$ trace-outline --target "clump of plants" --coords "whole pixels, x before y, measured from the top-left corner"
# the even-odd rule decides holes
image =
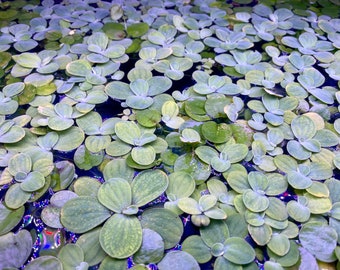
[[[340,267],[340,109],[339,2],[335,0],[300,1],[260,0],[211,1],[201,0],[118,1],[70,0],[57,2],[46,0],[0,2],[0,222],[0,269],[118,269],[157,269],[161,270],[208,269],[336,269]]]

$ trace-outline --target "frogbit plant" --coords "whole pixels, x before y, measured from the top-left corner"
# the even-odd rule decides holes
[[[22,0],[0,2],[0,269],[58,269],[101,270],[152,269],[157,270],[240,269],[339,269],[340,263],[340,84],[339,24],[340,5],[338,0],[295,1],[267,0],[184,0],[103,1],[89,0]]]

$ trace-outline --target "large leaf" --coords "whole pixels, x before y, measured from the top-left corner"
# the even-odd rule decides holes
[[[160,234],[163,239],[165,249],[169,249],[175,246],[180,240],[182,236],[184,228],[183,229],[183,224],[179,216],[169,210],[162,208],[149,208],[144,211],[141,217],[141,223],[143,228],[148,228]]]
[[[73,126],[67,130],[59,132],[58,135],[59,135],[59,139],[55,146],[54,147],[55,150],[61,151],[65,151],[65,152],[73,150],[79,147],[83,141],[85,137],[85,135],[83,131],[79,128],[75,126]]]
[[[98,198],[99,202],[111,210],[117,213],[121,213],[124,209],[131,205],[132,199],[132,195],[131,188],[129,182],[121,178],[112,178],[101,185],[98,191]]]
[[[219,243],[223,244],[225,240],[229,238],[229,230],[227,225],[226,222],[219,220],[211,220],[209,226],[204,227],[200,228],[200,233],[203,241],[207,246],[212,247],[217,243]]]
[[[25,209],[23,206],[18,208],[14,210],[10,209],[7,207],[2,203],[0,205],[0,235],[6,234],[7,233],[13,229],[21,220],[24,214]]]
[[[182,250],[192,255],[200,264],[208,262],[212,257],[210,250],[210,249],[202,240],[198,235],[191,235],[184,240],[182,244]]]
[[[26,264],[25,269],[32,270],[43,270],[47,269],[64,270],[63,267],[62,262],[57,258],[53,256],[48,255],[46,256],[42,256],[37,258],[33,260],[27,265]]]
[[[184,172],[178,171],[180,172],[175,172],[169,175],[169,184],[166,190],[167,197],[173,199],[171,200],[176,200],[181,198],[188,197],[194,192],[196,186],[195,181],[190,174]]]
[[[93,266],[101,262],[107,255],[101,247],[99,241],[99,235],[102,227],[98,227],[86,233],[81,235],[77,240],[76,244],[81,248],[84,254],[84,261],[88,263],[90,265],[88,266]]]
[[[30,192],[26,192],[21,189],[20,184],[16,184],[18,183],[15,184],[10,186],[5,195],[5,204],[10,208],[16,209],[22,206],[30,199],[31,195],[31,193]]]
[[[337,234],[335,230],[331,227],[324,223],[316,222],[309,222],[304,224],[301,229],[299,235],[299,239],[303,247],[306,249],[318,259],[322,260],[329,257],[333,253],[335,248],[337,244]]]
[[[162,259],[164,252],[164,242],[161,236],[156,232],[152,230],[148,229],[143,229],[143,233],[142,244],[139,250],[134,254],[133,258],[134,262],[141,264],[157,263],[158,262]]]
[[[135,253],[140,247],[142,243],[142,230],[141,225],[139,221],[136,217],[132,216],[128,216],[120,214],[115,214],[105,223],[100,233],[99,239],[102,247],[107,254],[114,258],[120,259],[129,257]]]
[[[291,127],[294,134],[297,139],[305,141],[304,140],[310,139],[314,136],[316,132],[316,128],[314,123],[309,117],[301,115],[293,119],[291,123]]]
[[[165,257],[158,263],[158,266],[159,270],[182,270],[184,265],[187,270],[198,270],[200,269],[199,265],[195,259],[188,253],[184,251],[173,251],[168,253],[167,253]]]
[[[169,181],[167,175],[163,171],[159,170],[146,170],[139,173],[134,179],[131,185],[132,191],[132,204],[138,206],[142,206],[150,202],[155,199],[163,193],[167,189]]]
[[[1,269],[12,268],[18,268],[22,266],[26,261],[30,255],[33,243],[32,237],[28,231],[24,229],[25,230],[21,230],[16,234],[11,232],[0,237],[0,257],[1,255],[0,267]]]
[[[13,55],[12,58],[21,66],[27,68],[36,68],[40,67],[42,61],[38,55],[36,54],[38,53],[28,53],[26,52],[19,55]]]
[[[273,234],[271,239],[267,245],[270,250],[276,254],[280,256],[282,256],[286,255],[289,251],[290,247],[290,243],[288,237],[282,234]]]
[[[230,237],[224,242],[225,250],[223,256],[230,261],[236,264],[247,264],[251,262],[255,259],[255,250],[251,247],[252,246],[243,239],[238,237]]]
[[[66,69],[67,72],[72,75],[77,76],[86,77],[91,71],[91,64],[87,61],[83,59],[79,59],[81,60],[76,60],[71,62],[67,64]]]
[[[83,233],[88,231],[94,228],[99,225],[104,221],[112,215],[109,210],[101,204],[98,201],[95,197],[89,196],[81,196],[76,198],[72,199],[65,203],[61,211],[61,222],[67,229],[76,233]]]
[[[116,135],[123,141],[128,144],[133,145],[135,145],[136,140],[138,140],[139,139],[141,135],[141,131],[138,126],[134,122],[122,121],[117,123],[116,122],[115,129]]]
[[[58,254],[58,257],[61,261],[63,266],[63,270],[71,270],[79,268],[79,267],[84,260],[84,254],[82,249],[76,244],[71,243],[67,245],[66,245],[62,248]]]
[[[267,197],[260,193],[249,189],[243,193],[243,201],[246,207],[250,210],[254,212],[261,212],[267,209],[269,205],[269,201]]]

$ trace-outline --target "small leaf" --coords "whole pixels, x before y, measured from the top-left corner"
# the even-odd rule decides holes
[[[280,234],[273,234],[271,239],[267,245],[270,250],[276,254],[280,256],[283,256],[287,254],[290,248],[290,243],[288,237],[284,235]]]

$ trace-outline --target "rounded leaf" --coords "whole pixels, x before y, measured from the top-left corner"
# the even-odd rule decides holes
[[[310,117],[302,115],[298,116],[292,120],[291,124],[291,128],[293,133],[297,139],[304,141],[304,140],[311,139],[316,133],[316,127],[313,121]]]
[[[142,244],[139,250],[134,254],[133,259],[134,262],[140,264],[144,264],[155,263],[159,262],[162,258],[164,253],[164,242],[161,236],[156,232],[152,230],[148,229],[143,229],[143,233]]]
[[[115,124],[115,132],[116,134],[119,138],[120,139],[126,143],[131,145],[135,145],[136,140],[140,138],[142,134],[141,135],[141,131],[138,126],[134,122],[126,121],[122,121]]]
[[[63,266],[63,270],[71,270],[79,267],[79,266],[84,260],[84,254],[82,249],[76,244],[71,243],[62,247],[58,254],[58,257],[61,261]]]
[[[283,256],[287,254],[289,251],[290,247],[290,243],[288,237],[282,234],[273,234],[272,237],[268,243],[267,246],[270,250],[279,256]]]
[[[136,217],[132,216],[128,216],[120,214],[115,214],[105,223],[101,230],[99,238],[100,243],[105,252],[111,257],[119,259],[126,258],[134,254],[140,247],[142,243],[142,229],[141,225],[139,221]]]
[[[21,220],[24,214],[25,209],[24,206],[20,207],[17,209],[12,210],[7,207],[2,203],[0,203],[0,235],[3,235],[7,233],[13,229]]]
[[[200,264],[208,262],[212,257],[210,250],[210,249],[202,240],[200,236],[196,235],[191,235],[184,240],[182,244],[182,250],[192,255],[197,261]]]
[[[166,190],[166,193],[168,197],[175,198],[176,200],[182,198],[188,197],[194,192],[196,185],[195,181],[191,175],[185,172],[184,172],[178,171],[180,172],[175,172],[170,174],[169,177],[169,184]]]
[[[264,211],[268,208],[269,204],[269,200],[268,199],[265,195],[254,191],[249,189],[250,190],[246,190],[243,194],[243,201],[246,207],[250,210],[254,212],[260,212]]]
[[[218,124],[213,121],[208,121],[203,124],[201,128],[202,129],[202,133],[205,138],[210,141],[218,144],[226,142],[231,138],[232,132],[231,127],[224,123]]]
[[[183,232],[183,224],[179,216],[167,209],[161,208],[149,208],[142,213],[141,219],[141,223],[143,228],[148,228],[160,234],[163,239],[165,249],[169,249],[175,246],[180,240],[182,236]]]
[[[304,224],[301,229],[299,235],[299,239],[302,246],[306,249],[318,259],[322,260],[322,258],[328,257],[333,253],[335,248],[337,244],[337,234],[334,228],[331,227],[324,223],[318,222],[309,222]]]
[[[163,259],[158,263],[158,266],[159,270],[182,270],[184,266],[186,270],[200,270],[199,264],[198,263],[194,258],[193,256],[188,253],[184,251],[172,251],[168,253],[167,253]]]
[[[229,237],[224,243],[225,251],[223,255],[225,258],[233,263],[242,265],[247,264],[251,262],[255,259],[255,250],[251,247],[252,246],[243,239],[238,237]]]
[[[98,198],[99,202],[111,210],[117,213],[121,213],[124,209],[131,205],[132,198],[132,194],[131,189],[129,182],[123,179],[119,178],[112,178],[101,185],[98,191]]]
[[[146,166],[151,164],[155,161],[156,155],[154,148],[152,146],[146,145],[147,146],[136,147],[132,148],[131,155],[132,159],[137,163],[141,165]]]
[[[99,225],[104,221],[112,215],[109,210],[101,204],[100,204],[96,198],[89,196],[81,196],[70,200],[63,205],[61,212],[61,223],[69,230],[76,233],[83,233],[88,231],[94,228]]]
[[[142,206],[150,202],[155,199],[163,193],[167,189],[169,180],[167,175],[163,171],[159,170],[146,170],[139,173],[134,179],[131,185],[132,193],[132,204],[138,206]]]
[[[0,236],[0,257],[1,255],[0,268],[2,269],[11,268],[19,268],[25,263],[29,256],[31,252],[33,243],[32,236],[27,230],[24,229],[15,234],[11,232],[4,235]]]
[[[70,74],[74,76],[78,76],[85,77],[90,73],[91,73],[91,64],[87,61],[83,59],[79,59],[81,60],[76,60],[71,62],[66,65],[66,71]]]
[[[26,264],[25,269],[32,270],[43,270],[48,269],[63,270],[63,266],[61,261],[57,258],[53,256],[48,256],[42,256],[37,258],[33,260],[27,265]]]
[[[226,222],[219,220],[211,220],[209,226],[207,226],[200,228],[200,234],[204,243],[211,248],[214,244],[218,243],[222,243],[223,244],[225,240],[229,238],[229,230],[227,225]]]
[[[98,227],[86,233],[81,235],[77,240],[76,244],[81,248],[84,254],[84,259],[82,259],[90,265],[88,266],[93,266],[99,264],[107,255],[100,245],[99,239],[99,235],[102,227]]]

